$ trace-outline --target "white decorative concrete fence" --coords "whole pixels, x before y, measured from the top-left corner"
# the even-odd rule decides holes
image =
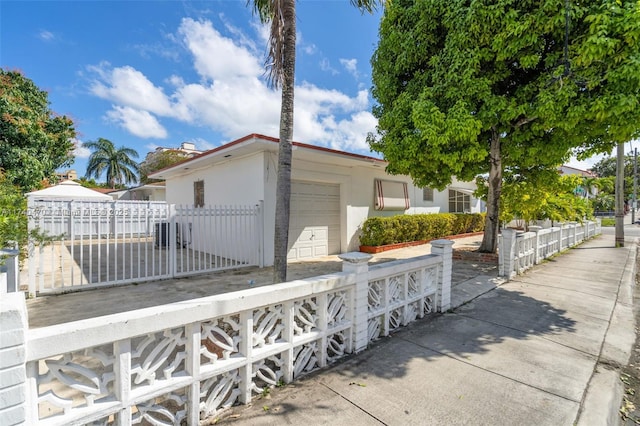
[[[11,318],[10,328],[2,327],[0,376],[12,398],[0,398],[0,424],[13,424],[22,419],[29,425],[110,424],[195,424],[236,403],[246,403],[267,388],[290,382],[307,373],[324,367],[345,355],[363,350],[375,339],[430,313],[446,311],[450,307],[452,241],[432,241],[432,254],[368,267],[369,254],[353,253],[343,254],[343,272],[70,323],[26,331],[24,299],[13,297],[2,305],[2,318]]]
[[[499,238],[499,275],[508,279],[522,273],[548,257],[574,246],[601,233],[600,220],[595,221],[587,221],[581,224],[571,222],[555,227],[544,229],[538,226],[529,226],[530,232],[523,232],[505,228]]]

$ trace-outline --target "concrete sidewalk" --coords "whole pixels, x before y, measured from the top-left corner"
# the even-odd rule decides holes
[[[613,236],[601,236],[552,259],[507,283],[496,285],[496,278],[480,276],[454,286],[453,293],[457,309],[431,320],[419,321],[340,364],[278,389],[246,406],[236,407],[217,420],[216,424],[369,425],[597,425],[618,424],[618,411],[623,391],[616,367],[627,363],[635,337],[632,297],[635,276],[636,242],[629,241],[625,248],[615,249]]]

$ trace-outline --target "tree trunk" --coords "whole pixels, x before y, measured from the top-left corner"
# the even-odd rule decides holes
[[[479,249],[480,252],[491,253],[496,253],[497,249],[497,241],[499,229],[499,218],[500,198],[502,186],[501,142],[499,132],[494,128],[491,136],[489,156],[490,160],[490,164],[488,184],[487,209],[483,240]]]
[[[291,183],[292,147],[294,116],[295,49],[296,40],[295,7],[295,0],[283,0],[284,28],[284,58],[280,126],[276,196],[274,248],[274,283],[285,282],[287,274],[287,262]]]

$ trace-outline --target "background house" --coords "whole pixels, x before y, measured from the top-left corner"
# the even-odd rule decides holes
[[[385,173],[386,161],[377,158],[294,142],[293,152],[289,256],[291,260],[311,258],[324,255],[357,250],[359,243],[359,230],[364,220],[371,216],[387,216],[399,214],[450,212],[481,212],[484,208],[483,203],[472,196],[476,182],[455,182],[449,189],[442,191],[415,187],[409,176],[392,176]],[[252,134],[198,155],[189,160],[153,173],[148,177],[166,180],[166,199],[168,203],[199,206],[212,205],[251,205],[264,202],[264,264],[273,264],[273,247],[275,212],[276,175],[278,140],[267,136]],[[194,231],[194,239],[199,233]]]
[[[166,196],[165,193],[165,181],[160,181],[127,189],[119,190],[110,190],[108,194],[112,196],[114,200],[126,200],[149,201],[165,201]]]

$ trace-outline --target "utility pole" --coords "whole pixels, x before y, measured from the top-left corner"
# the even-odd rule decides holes
[[[624,143],[620,142],[617,145],[616,179],[615,186],[615,200],[616,204],[615,215],[615,247],[624,247],[624,189],[623,185],[624,181]]]
[[[637,205],[637,148],[634,148],[634,159],[633,182],[633,197],[631,209],[632,215],[632,224],[635,224],[636,220],[635,213]]]

